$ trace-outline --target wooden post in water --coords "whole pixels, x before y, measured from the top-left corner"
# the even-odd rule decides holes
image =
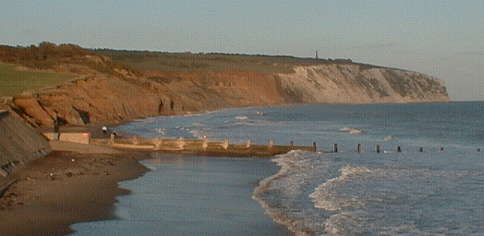
[[[336,153],[338,152],[338,144],[333,144],[333,152]]]
[[[361,153],[362,150],[361,145],[362,144],[357,144],[357,152],[360,153]]]
[[[442,153],[444,151],[444,147],[441,147],[440,150]]]
[[[274,147],[274,142],[271,138],[271,140],[269,140],[268,148],[271,149],[272,149],[273,145]]]
[[[377,144],[376,147],[376,152],[379,153],[381,152],[380,147],[381,146]]]
[[[153,140],[154,148],[156,150],[160,150],[161,148],[162,142],[161,138],[158,137]]]
[[[422,146],[421,148],[420,146],[419,151],[419,152],[423,152],[424,151]]]
[[[202,145],[203,150],[204,150],[205,152],[208,147],[208,139],[205,137],[204,137]]]
[[[397,146],[397,152],[402,152],[401,147],[399,146]]]
[[[251,141],[249,138],[246,143],[246,148],[250,148],[251,146]]]
[[[225,139],[222,145],[222,146],[226,151],[228,149],[229,143],[228,139]]]
[[[183,138],[181,137],[177,139],[177,147],[180,149],[184,149],[185,144],[186,144]]]
[[[480,152],[482,150],[479,148],[478,147],[477,152]]]
[[[313,151],[316,152],[317,151],[317,147],[316,142],[313,142]]]
[[[132,141],[133,144],[138,145],[140,142],[139,137],[135,135],[136,136],[133,136],[131,141]]]

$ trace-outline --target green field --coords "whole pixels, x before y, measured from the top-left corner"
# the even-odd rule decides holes
[[[0,63],[0,96],[12,96],[17,95],[24,91],[28,90],[32,90],[42,88],[55,86],[65,81],[74,77],[75,76],[69,75],[52,73],[44,72],[39,72],[23,71],[15,69],[16,65],[4,64]]]

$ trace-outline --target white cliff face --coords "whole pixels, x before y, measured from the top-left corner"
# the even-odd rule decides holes
[[[294,73],[288,74],[277,74],[281,87],[289,97],[294,98],[295,102],[306,103],[393,103],[449,101],[449,99],[445,88],[440,81],[435,78],[419,73],[394,69],[380,68],[368,68],[363,65],[353,64],[330,64],[326,65],[306,66],[294,67]]]

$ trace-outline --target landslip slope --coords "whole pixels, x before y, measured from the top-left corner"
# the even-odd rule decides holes
[[[210,60],[189,54],[187,59],[177,55],[176,61],[168,61],[174,65],[186,65],[180,62],[187,61],[192,66],[178,71],[172,66],[165,70],[155,68],[163,62],[151,55],[139,57],[139,52],[131,66],[128,60],[117,60],[104,52],[88,51],[72,45],[49,45],[39,45],[34,51],[27,48],[0,47],[0,61],[19,64],[32,68],[73,74],[78,78],[55,87],[43,89],[4,99],[4,104],[35,126],[51,126],[55,113],[65,124],[112,123],[143,117],[198,112],[223,108],[304,103],[383,103],[444,102],[449,100],[446,89],[438,79],[416,72],[359,64],[346,60],[313,60],[278,57],[210,55]],[[232,62],[216,69],[209,69],[215,65],[212,59]],[[138,68],[146,61],[150,61],[152,67]],[[130,59],[130,53],[125,52],[124,59]],[[48,50],[38,50],[46,46]],[[237,67],[238,62],[244,65]]]
[[[0,110],[0,165],[1,169],[0,170],[4,172],[10,168],[22,163],[26,163],[33,159],[45,156],[51,151],[47,140],[15,115],[8,112]],[[3,180],[0,174],[0,182]]]

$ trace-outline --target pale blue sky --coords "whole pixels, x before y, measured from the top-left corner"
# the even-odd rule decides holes
[[[308,0],[304,1],[274,0],[248,0],[242,1],[222,0],[176,1],[132,0],[86,0],[80,1],[58,0],[1,0],[0,17],[0,44],[17,45],[37,44],[43,40],[58,43],[75,43],[84,47],[99,48],[138,49],[169,51],[222,52],[258,54],[279,54],[309,57],[318,49],[321,58],[351,58],[356,61],[406,69],[427,73],[443,79],[447,84],[451,97],[456,100],[484,100],[484,0]]]

